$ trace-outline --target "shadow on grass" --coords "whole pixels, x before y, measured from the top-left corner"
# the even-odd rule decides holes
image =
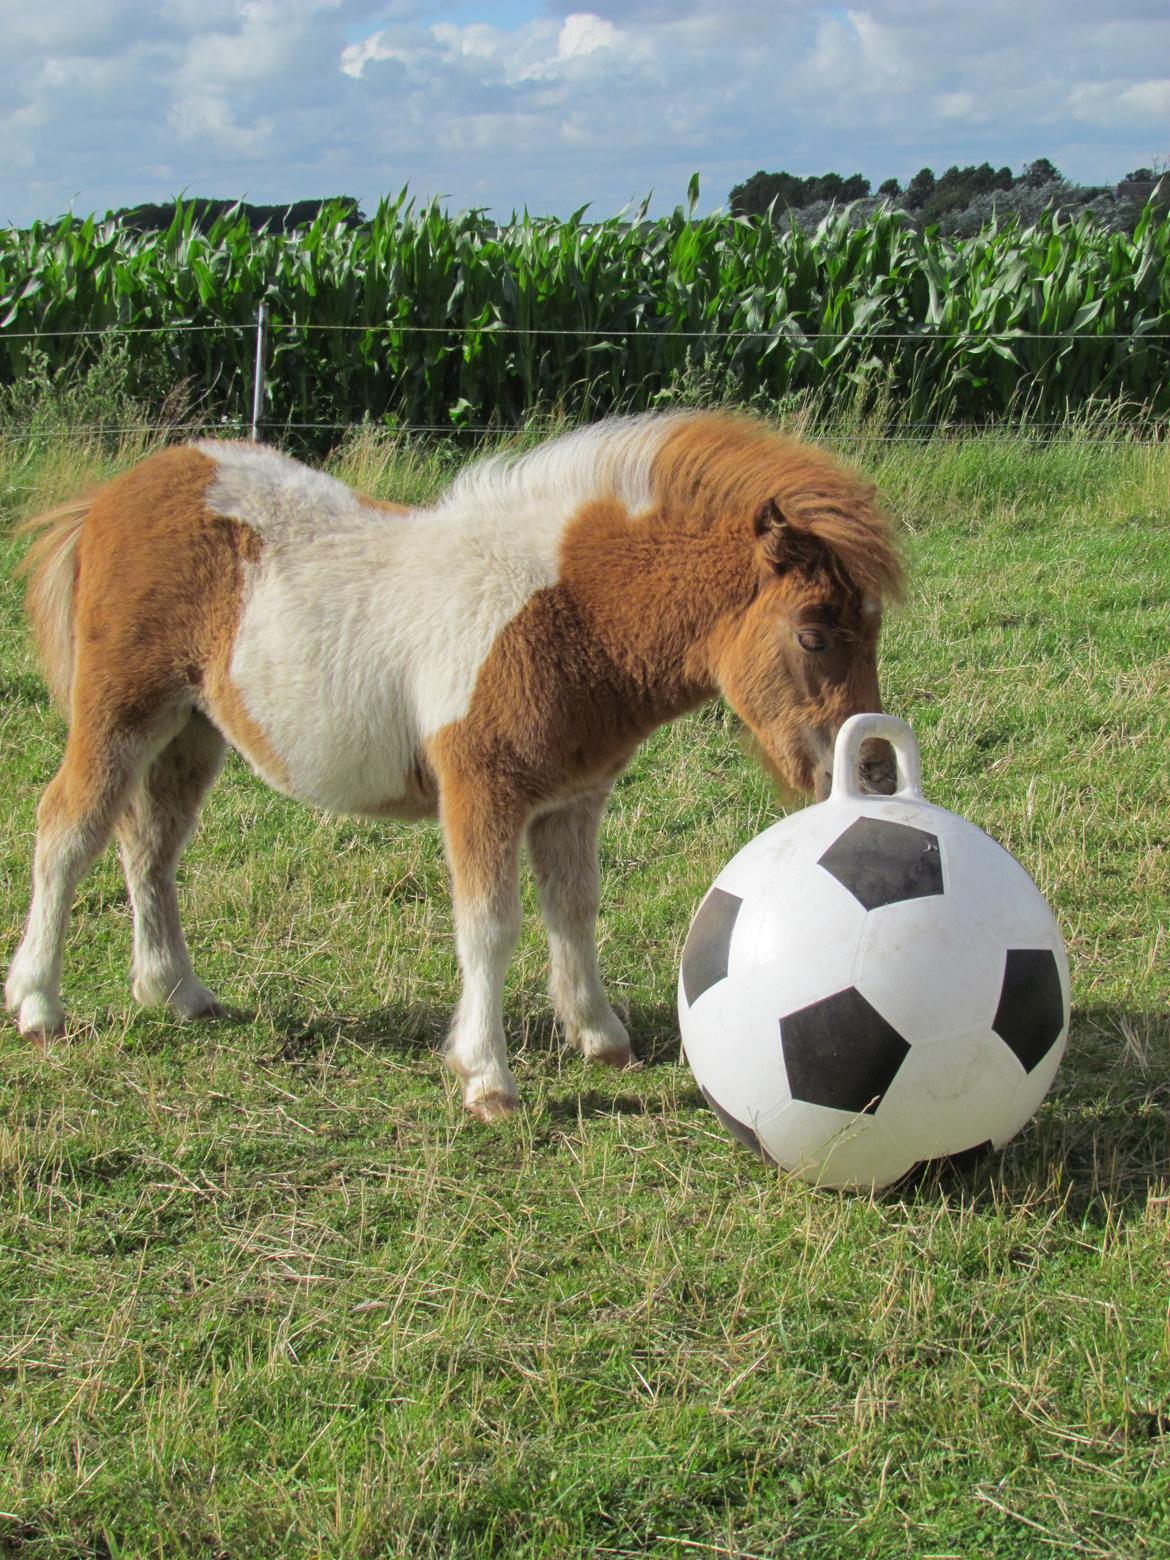
[[[1035,1119],[1002,1150],[975,1150],[921,1166],[880,1196],[885,1200],[915,1203],[957,1197],[976,1206],[1044,1207],[1091,1226],[1104,1223],[1121,1212],[1145,1210],[1151,1195],[1161,1195],[1170,1180],[1170,1012],[1102,1005],[1074,1012],[1068,1051],[1049,1097]],[[265,1060],[293,1065],[320,1061],[338,1048],[353,1045],[373,1055],[419,1058],[441,1050],[451,1015],[448,1006],[391,1004],[359,1015],[333,1014],[308,1017],[292,1008],[260,1014],[274,1032],[278,1046]],[[644,1114],[656,1109],[654,1086],[639,1090],[639,1074],[679,1062],[677,1017],[672,1003],[634,1006],[627,1017],[640,1070],[610,1075],[609,1087],[585,1082],[579,1090],[547,1100],[542,1109],[555,1119]],[[565,1049],[561,1032],[549,1012],[532,1015],[513,1002],[504,1018],[513,1056],[520,1036],[529,1055],[551,1056]],[[682,1110],[708,1110],[697,1087],[685,1087],[677,1097]],[[255,1016],[234,1010],[222,1022],[247,1025]]]
[[[339,1045],[353,1045],[367,1052],[402,1057],[421,1056],[441,1049],[450,1020],[450,1010],[426,1004],[391,1004],[356,1016],[341,1014],[321,1015],[308,1019],[294,1010],[278,1010],[265,1015],[277,1038],[277,1049],[268,1060],[295,1064],[310,1059],[315,1061]]]
[[[922,1166],[883,1196],[912,1203],[954,1194],[978,1206],[1032,1206],[1053,1208],[1079,1223],[1098,1227],[1124,1212],[1145,1212],[1151,1196],[1162,1196],[1170,1185],[1170,1013],[1105,1005],[1074,1011],[1068,1049],[1048,1098],[1036,1117],[1002,1150],[974,1150],[949,1162]]]
[[[409,1056],[442,1049],[454,1008],[425,1004],[390,1004],[356,1015],[340,1013],[306,1017],[294,1008],[248,1012],[232,1009],[226,1016],[229,1022],[243,1025],[258,1019],[271,1026],[279,1041],[272,1060],[291,1062],[318,1056],[339,1043],[357,1045],[370,1052]],[[639,1066],[647,1069],[679,1062],[678,1018],[673,1005],[660,1004],[633,1008],[627,1024]],[[504,1014],[505,1032],[513,1057],[520,1048],[537,1055],[552,1055],[566,1050],[563,1033],[549,1011],[534,1013],[510,1003]]]
[[[1162,1195],[1170,1184],[1170,1010],[1145,1011],[1107,1004],[1074,1011],[1066,1056],[1044,1107],[1016,1138],[996,1152],[988,1144],[919,1167],[881,1196],[884,1200],[918,1202],[958,1196],[978,1206],[1035,1204],[1060,1209],[1067,1218],[1096,1226],[1124,1211],[1145,1211],[1151,1195]],[[672,1010],[660,1007],[632,1015],[636,1051],[648,1067],[678,1060],[677,1028]],[[680,1104],[707,1109],[697,1086],[680,1096]]]

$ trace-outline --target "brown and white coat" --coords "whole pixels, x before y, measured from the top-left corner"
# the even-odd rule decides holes
[[[30,919],[5,989],[23,1032],[40,1036],[62,1030],[61,955],[70,903],[81,876],[115,831],[135,911],[134,995],[192,1017],[217,1012],[215,999],[194,974],[179,922],[174,867],[229,742],[276,789],[324,809],[365,815],[440,816],[450,865],[463,989],[445,1052],[471,1110],[490,1118],[517,1101],[502,1030],[502,981],[519,926],[518,857],[527,842],[550,940],[552,997],[569,1040],[594,1059],[626,1065],[630,1043],[601,986],[595,950],[598,823],[611,786],[641,740],[655,727],[720,692],[749,725],[768,764],[801,789],[824,784],[836,729],[850,714],[879,707],[875,654],[882,606],[901,578],[889,527],[865,482],[824,454],[747,419],[713,414],[667,414],[609,421],[551,441],[524,456],[473,463],[431,509],[379,505],[267,447],[207,442],[160,451],[94,494],[34,522],[29,606],[51,688],[71,719],[65,761],[41,800]]]

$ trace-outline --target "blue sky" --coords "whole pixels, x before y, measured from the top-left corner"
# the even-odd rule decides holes
[[[704,211],[725,204],[729,188],[761,167],[802,173],[862,171],[874,181],[983,159],[1015,169],[1043,154],[1080,182],[1104,182],[1170,154],[1170,4],[1159,0],[867,0],[846,7],[801,0],[428,0],[0,0],[0,221],[15,222],[170,198],[181,191],[271,202],[346,192],[370,206],[406,184],[417,198],[440,197],[449,207],[564,214],[587,202],[602,216],[654,192],[653,210],[682,202],[691,172],[701,174]]]

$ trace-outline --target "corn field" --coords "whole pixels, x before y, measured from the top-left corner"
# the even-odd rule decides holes
[[[1035,228],[1008,227],[958,242],[915,230],[889,211],[853,227],[841,212],[810,235],[756,219],[694,218],[693,210],[650,222],[518,219],[496,230],[475,213],[455,217],[399,199],[384,201],[366,227],[348,228],[334,209],[291,236],[252,233],[242,212],[229,213],[203,232],[180,201],[168,230],[143,235],[91,217],[0,232],[0,395],[36,370],[63,384],[117,341],[130,395],[150,406],[180,385],[204,419],[243,425],[250,415],[257,309],[266,300],[270,319],[265,417],[268,430],[328,428],[368,419],[417,427],[512,426],[535,409],[559,406],[578,414],[643,408],[694,385],[706,396],[773,404],[811,393],[894,407],[900,417],[926,420],[1057,419],[1120,399],[1157,416],[1170,411],[1170,224],[1148,208],[1132,236],[1050,214]]]

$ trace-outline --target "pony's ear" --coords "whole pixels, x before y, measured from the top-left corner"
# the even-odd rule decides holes
[[[812,568],[822,557],[821,545],[810,532],[791,523],[774,498],[769,498],[755,514],[754,529],[761,555],[770,567],[778,573],[783,573],[795,567]]]

